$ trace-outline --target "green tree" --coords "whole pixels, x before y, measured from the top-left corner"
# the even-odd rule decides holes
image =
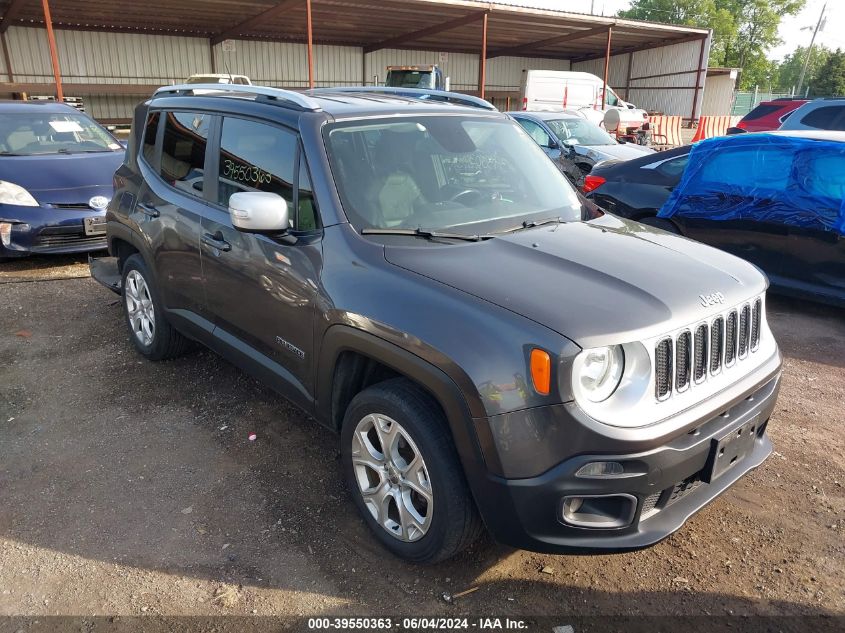
[[[786,55],[779,65],[777,79],[777,91],[788,92],[792,89],[797,87],[802,67],[806,57],[807,47],[798,47],[794,52]],[[812,88],[815,84],[821,68],[827,61],[833,51],[821,45],[815,45],[813,49],[807,68],[803,86]]]
[[[783,17],[797,14],[804,6],[805,0],[634,0],[630,8],[619,13],[620,17],[673,23],[713,29],[713,35],[709,64],[716,66],[738,67],[743,71],[740,77],[740,89],[750,88],[762,78],[773,79],[774,65],[767,60],[766,52],[780,42],[777,33],[780,22]]]
[[[825,62],[819,70],[814,83],[811,87],[810,93],[814,96],[840,96],[845,95],[845,52],[838,48],[836,51],[830,54]]]

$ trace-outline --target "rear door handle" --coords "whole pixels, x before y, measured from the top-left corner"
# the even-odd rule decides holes
[[[201,239],[202,243],[220,251],[227,252],[231,250],[231,245],[223,239],[222,233],[218,232],[215,234],[205,233]]]
[[[142,203],[138,203],[137,206],[141,211],[145,215],[152,218],[159,218],[160,214],[159,210],[154,207],[156,206]]]

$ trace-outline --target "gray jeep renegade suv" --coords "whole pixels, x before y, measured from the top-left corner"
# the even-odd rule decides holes
[[[355,504],[378,540],[397,556],[416,561],[439,561],[467,547],[484,525],[498,541],[545,553],[626,551],[657,543],[767,457],[772,449],[765,430],[779,389],[781,357],[766,321],[766,279],[755,267],[726,253],[590,208],[523,129],[482,101],[446,93],[357,89],[319,90],[304,94],[252,86],[182,86],[163,89],[137,108],[125,162],[118,171],[106,225],[111,259],[92,262],[93,273],[122,294],[130,340],[150,361],[174,357],[193,339],[256,376],[340,435],[343,474]]]

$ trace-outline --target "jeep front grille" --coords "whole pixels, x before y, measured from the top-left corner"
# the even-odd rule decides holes
[[[724,319],[721,317],[714,319],[711,325],[710,348],[710,370],[711,374],[715,374],[719,372],[721,368],[724,340]]]
[[[708,358],[708,329],[707,324],[702,323],[696,329],[693,343],[694,349],[693,379],[697,384],[706,378]]]
[[[759,349],[761,333],[763,305],[761,297],[717,316],[708,321],[696,324],[689,329],[684,329],[672,336],[663,337],[656,343],[654,361],[655,396],[658,401],[666,400],[676,393],[684,392],[691,386],[704,383],[711,377],[747,358]]]
[[[658,342],[655,353],[655,395],[658,400],[664,400],[671,394],[672,384],[672,341],[669,337]]]
[[[675,374],[675,388],[678,392],[685,390],[689,385],[690,380],[691,352],[691,336],[689,331],[685,331],[678,336],[676,344],[675,365],[676,369]]]
[[[752,314],[751,336],[750,349],[755,352],[759,345],[762,304],[762,300],[758,298],[754,303]]]
[[[751,309],[749,304],[745,304],[740,310],[739,315],[739,323],[738,356],[742,359],[747,355],[750,341],[750,326],[751,320],[750,315]]]
[[[731,366],[734,362],[736,358],[737,328],[737,315],[736,311],[731,311],[727,316],[725,322],[725,339],[724,362],[725,366]]]

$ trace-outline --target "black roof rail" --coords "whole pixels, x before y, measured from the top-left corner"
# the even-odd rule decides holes
[[[322,88],[310,90],[308,94],[318,96],[322,94],[341,93],[371,93],[402,97],[418,100],[448,103],[478,108],[490,111],[499,111],[494,105],[487,101],[478,97],[454,92],[429,89],[371,86],[352,87],[346,86],[334,88]]]
[[[299,92],[270,87],[238,84],[179,84],[161,87],[155,91],[153,97],[169,95],[171,96],[188,95],[198,96],[196,91],[201,91],[200,96],[208,96],[209,92],[225,94],[232,93],[267,97],[282,102],[292,104],[302,110],[315,112],[323,110],[320,104],[315,100]]]

